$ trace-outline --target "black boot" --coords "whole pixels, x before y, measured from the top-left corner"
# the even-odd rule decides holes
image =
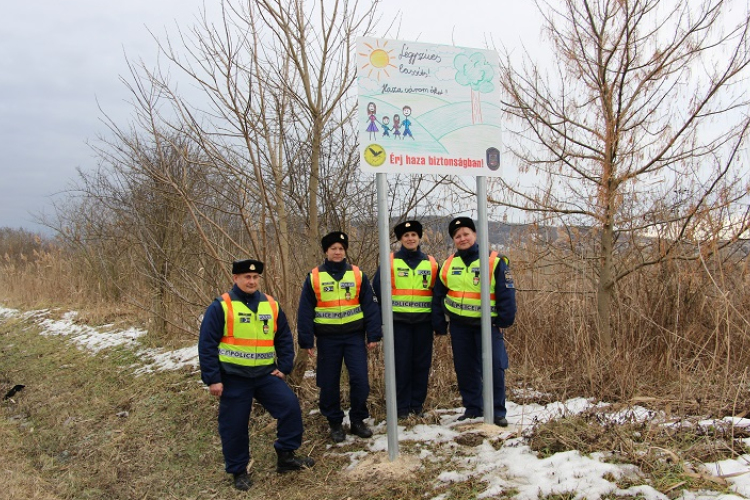
[[[296,456],[294,451],[286,451],[276,450],[278,455],[277,464],[277,473],[283,473],[301,470],[301,469],[310,468],[314,465],[314,460],[308,456],[298,457]]]
[[[331,438],[334,443],[339,443],[345,441],[345,435],[341,422],[337,423],[330,423],[330,434]]]
[[[474,411],[466,410],[464,414],[457,418],[458,421],[463,421],[469,419],[473,419],[478,418],[483,416],[483,415],[480,409],[480,411]]]
[[[508,425],[507,419],[504,417],[495,417],[494,420],[494,424],[500,427],[507,427]]]
[[[243,491],[247,491],[252,487],[253,483],[249,475],[245,472],[242,472],[234,474],[234,487],[239,490]]]
[[[409,410],[409,414],[421,419],[426,417],[427,416],[425,412],[420,408],[412,408]]]
[[[373,434],[372,430],[362,421],[353,421],[351,424],[351,433],[358,436],[362,438],[370,438]]]

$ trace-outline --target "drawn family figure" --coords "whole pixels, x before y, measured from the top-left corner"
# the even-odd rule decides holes
[[[377,119],[376,116],[376,107],[375,103],[371,102],[367,105],[368,120],[369,120],[368,126],[366,130],[370,135],[370,140],[374,140],[376,137],[376,135],[379,130],[376,124]]]
[[[390,125],[389,127],[390,120],[388,116],[383,116],[381,121],[381,125],[383,132],[383,137],[390,137]]]
[[[414,140],[410,127],[412,123],[409,119],[412,113],[411,106],[405,105],[402,110],[404,117],[402,124],[404,128],[402,138],[410,137]]]
[[[401,121],[400,117],[398,114],[394,114],[393,117],[393,127],[392,125],[394,139],[395,138],[401,139],[401,131],[400,133]]]

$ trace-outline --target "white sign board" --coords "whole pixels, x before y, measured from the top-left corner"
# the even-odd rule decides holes
[[[361,169],[371,173],[416,173],[450,175],[500,176],[500,135],[501,125],[498,53],[493,51],[377,38],[359,38],[357,42],[358,86],[358,128]]]

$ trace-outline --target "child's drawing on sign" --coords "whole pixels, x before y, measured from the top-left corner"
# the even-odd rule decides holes
[[[364,170],[374,173],[413,173],[499,176],[500,133],[503,127],[499,65],[496,51],[409,41],[360,37],[357,42],[356,60],[358,96],[357,100],[360,164]],[[388,149],[383,161],[367,148],[376,144]]]
[[[396,67],[391,61],[391,56],[393,49],[387,49],[388,42],[384,41],[381,48],[380,40],[376,40],[375,44],[364,43],[361,49],[366,49],[359,52],[359,56],[365,58],[366,62],[361,67],[362,70],[367,72],[368,77],[375,77],[379,82],[382,78],[388,78],[392,75],[387,71],[391,68],[396,69]]]
[[[402,123],[404,130],[402,138],[410,137],[414,140],[410,127],[412,123],[409,119],[412,113],[411,106],[405,105],[402,110],[404,116],[404,120]]]
[[[454,59],[454,66],[456,70],[456,74],[455,79],[458,84],[471,88],[471,101],[472,123],[476,124],[483,122],[480,94],[485,93],[490,93],[494,91],[495,87],[492,81],[494,77],[494,71],[491,65],[487,61],[484,55],[478,51],[470,55],[462,54],[457,55]]]
[[[388,116],[383,116],[381,122],[381,127],[383,131],[383,137],[390,137],[390,128],[389,126],[390,120]]]
[[[376,107],[375,103],[371,102],[367,104],[368,121],[368,125],[366,130],[370,135],[370,140],[374,140],[376,137],[376,135],[379,130],[376,124],[377,119],[376,116]]]

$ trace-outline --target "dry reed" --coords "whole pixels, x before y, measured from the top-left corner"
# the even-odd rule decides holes
[[[699,411],[717,416],[749,409],[735,401],[744,401],[747,390],[746,368],[750,363],[748,307],[750,303],[747,267],[744,260],[731,258],[689,262],[669,262],[634,273],[618,284],[614,318],[614,349],[607,354],[600,351],[595,323],[595,300],[590,277],[579,267],[553,260],[526,244],[519,256],[510,251],[518,292],[518,313],[516,324],[505,333],[511,365],[507,375],[509,389],[535,388],[555,399],[583,396],[623,402],[642,397],[668,402],[671,412]],[[93,259],[91,254],[52,242],[11,248],[0,239],[0,287],[3,304],[20,307],[54,307],[80,309],[85,322],[132,322],[148,328],[152,319],[151,311],[138,307],[135,298],[149,294],[149,284],[125,258],[119,266],[108,264],[108,258]],[[181,301],[179,297],[212,297],[219,290],[185,291],[171,295],[165,311],[167,325],[176,325],[169,334],[150,331],[151,344],[185,344],[195,342],[200,317],[206,305],[197,300]],[[450,338],[437,338],[427,407],[455,407],[458,400],[450,349]],[[384,401],[383,353],[378,351],[371,359],[373,401]],[[297,303],[281,304],[293,323]],[[301,355],[295,380],[301,384],[300,370],[310,367]],[[374,412],[385,411],[376,403]],[[436,250],[448,253],[443,245]]]

